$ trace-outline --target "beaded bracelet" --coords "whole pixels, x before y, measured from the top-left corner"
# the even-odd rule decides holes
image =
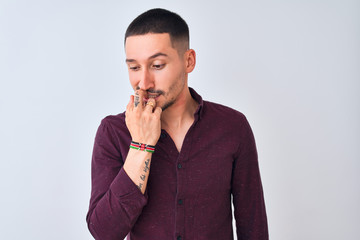
[[[130,148],[134,149],[148,152],[153,153],[155,150],[155,146],[150,145],[136,142],[132,141],[131,140]]]

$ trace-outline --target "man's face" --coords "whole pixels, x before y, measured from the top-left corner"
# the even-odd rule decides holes
[[[178,51],[173,47],[168,33],[156,34],[150,34],[127,37],[125,46],[126,56],[126,62],[128,66],[129,76],[130,82],[134,90],[141,89],[146,91],[147,93],[144,100],[146,101],[150,98],[155,98],[157,105],[164,110],[177,101],[178,97],[185,88],[187,79],[186,65],[186,61],[183,54],[179,55]]]

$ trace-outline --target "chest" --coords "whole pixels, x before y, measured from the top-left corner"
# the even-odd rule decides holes
[[[163,133],[156,147],[152,162],[149,181],[149,186],[152,191],[167,192],[171,193],[175,195],[180,193],[196,197],[200,195],[205,195],[209,196],[221,193],[228,194],[231,189],[232,169],[234,158],[234,154],[237,149],[237,144],[227,142],[222,134],[211,135],[211,131],[206,134],[190,129],[188,133],[184,134],[180,137],[173,137],[166,132]]]
[[[174,144],[178,152],[180,153],[186,134],[186,131],[178,131],[176,132],[172,131],[168,131],[168,136],[170,137]]]

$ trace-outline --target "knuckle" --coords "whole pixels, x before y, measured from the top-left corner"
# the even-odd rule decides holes
[[[135,118],[140,118],[142,114],[141,113],[140,111],[135,111],[134,114]]]
[[[151,119],[150,113],[146,112],[144,112],[143,117],[144,120],[150,120],[150,117]]]

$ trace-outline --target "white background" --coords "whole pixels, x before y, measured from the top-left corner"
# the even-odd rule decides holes
[[[197,67],[190,77],[190,86],[194,87],[203,98],[230,106],[242,112],[248,117],[256,138],[268,216],[270,236],[272,240],[319,240],[360,239],[360,187],[360,2],[349,0],[304,0],[214,1],[116,1],[72,0],[52,1],[0,0],[0,161],[0,238],[22,240],[92,239],[87,229],[85,220],[90,194],[90,161],[95,132],[103,116],[123,112],[131,93],[124,61],[123,36],[127,26],[137,15],[150,8],[161,7],[177,12],[188,22],[191,33],[191,47],[197,51]]]

